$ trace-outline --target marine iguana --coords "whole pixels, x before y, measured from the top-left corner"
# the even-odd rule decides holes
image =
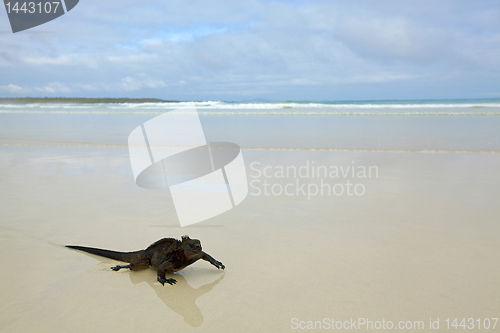
[[[147,249],[131,252],[119,252],[102,249],[79,246],[65,245],[69,248],[112,259],[129,263],[129,265],[111,267],[112,270],[117,271],[123,268],[128,268],[131,270],[138,270],[150,267],[157,267],[157,279],[163,286],[166,282],[172,285],[176,283],[175,279],[166,279],[164,274],[178,271],[192,264],[200,259],[207,261],[219,269],[225,269],[224,265],[206,253],[202,251],[201,242],[196,239],[190,239],[187,235],[181,237],[181,241],[173,238],[164,238],[150,245]]]

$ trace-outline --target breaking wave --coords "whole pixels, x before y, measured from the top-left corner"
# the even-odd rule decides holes
[[[61,114],[111,114],[156,115],[177,109],[190,108],[196,108],[200,115],[329,115],[413,115],[429,116],[436,115],[442,116],[469,115],[500,115],[500,100],[444,100],[442,101],[392,101],[340,102],[311,102],[307,101],[299,102],[233,102],[211,101],[189,102],[139,103],[119,103],[73,104],[55,103],[23,104],[0,104],[0,113]]]

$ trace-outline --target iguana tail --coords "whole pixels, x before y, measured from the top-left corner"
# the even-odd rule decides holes
[[[69,248],[78,250],[92,254],[108,258],[120,261],[129,263],[136,260],[143,258],[144,250],[141,250],[133,252],[120,252],[102,249],[87,247],[79,246],[65,245]]]

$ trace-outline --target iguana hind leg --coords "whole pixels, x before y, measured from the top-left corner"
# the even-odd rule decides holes
[[[144,259],[141,259],[133,261],[128,265],[124,265],[122,266],[118,265],[114,267],[111,267],[112,270],[117,271],[118,271],[123,268],[128,268],[131,270],[138,270],[142,269],[147,268],[150,266],[150,263],[148,259],[146,258],[142,258]]]
[[[110,268],[113,269],[111,270],[118,271],[123,268],[130,268],[130,265],[121,265],[123,266],[118,265]]]

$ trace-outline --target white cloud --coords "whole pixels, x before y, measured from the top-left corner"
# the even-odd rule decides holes
[[[378,74],[354,76],[345,81],[349,83],[379,83],[395,81],[408,80],[418,77],[417,75],[399,74],[383,73]]]
[[[451,52],[452,42],[452,38],[450,34],[441,29],[435,29],[416,23],[408,18],[398,17],[388,17],[378,18],[358,16],[344,19],[338,25],[334,35],[355,52],[365,58],[389,62],[394,61],[428,62],[436,60]]]
[[[152,54],[141,53],[141,54],[122,55],[114,56],[109,56],[105,57],[105,60],[110,62],[123,63],[127,64],[137,62],[143,62],[145,63],[149,61],[150,62],[157,59],[156,55]]]
[[[24,88],[21,87],[16,85],[11,84],[7,84],[9,85],[0,86],[0,91],[3,92],[7,92],[11,94],[21,94],[26,93],[30,91],[30,89]]]
[[[73,57],[72,57],[68,55],[63,55],[65,56],[54,57],[56,58],[40,57],[31,57],[23,58],[23,61],[28,64],[35,65],[66,65],[71,63]]]
[[[125,77],[121,82],[121,86],[124,90],[129,91],[141,90],[144,88],[149,88],[154,89],[168,86],[162,81],[148,78],[141,74],[140,78],[133,78],[129,76]]]
[[[47,85],[43,87],[36,87],[35,90],[40,92],[51,93],[51,94],[56,93],[68,93],[72,90],[65,85],[58,82],[52,82]]]
[[[105,83],[101,82],[94,82],[83,84],[77,84],[75,85],[78,89],[86,91],[96,91],[119,92],[125,92],[140,91],[146,89],[146,88],[153,89],[163,88],[168,86],[164,81],[157,79],[151,77],[143,73],[133,76],[127,76],[118,81]],[[181,84],[180,82],[175,85]]]
[[[80,89],[91,91],[96,91],[100,89],[94,85],[90,84],[78,84],[77,87],[82,88]]]

